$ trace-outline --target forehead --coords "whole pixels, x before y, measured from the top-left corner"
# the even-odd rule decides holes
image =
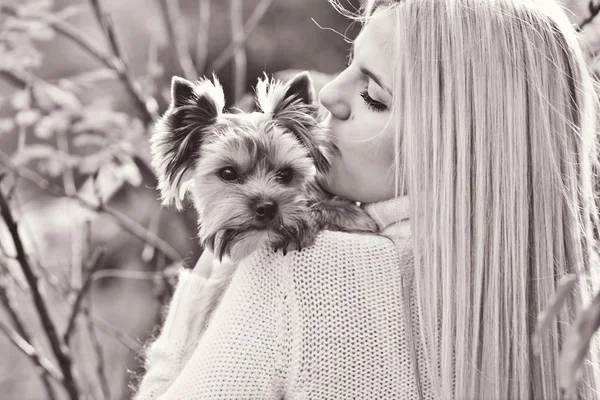
[[[235,166],[243,172],[249,173],[259,166],[268,169],[278,169],[303,165],[307,163],[308,153],[292,134],[278,125],[270,118],[261,113],[253,113],[251,114],[224,114],[220,120],[213,136],[204,147],[201,158],[201,164],[203,159],[215,168],[221,168],[226,165]]]
[[[397,55],[397,46],[395,46],[395,40],[397,25],[396,13],[392,10],[378,10],[370,17],[353,44],[355,59],[364,67],[372,71],[377,75],[381,76],[385,83],[391,86],[393,65]]]

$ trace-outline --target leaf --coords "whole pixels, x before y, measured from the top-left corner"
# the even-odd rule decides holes
[[[65,165],[57,158],[48,158],[39,162],[38,168],[44,173],[53,178],[59,177],[63,173]]]
[[[107,201],[124,185],[124,180],[119,178],[118,167],[113,161],[102,165],[98,171],[95,181],[95,187],[103,202]]]
[[[78,135],[73,139],[72,143],[75,147],[79,147],[94,146],[103,147],[107,145],[107,141],[103,136],[95,134],[89,134],[83,133]]]
[[[17,11],[19,16],[24,17],[37,16],[50,13],[51,9],[54,4],[54,0],[38,0],[34,1],[31,1],[24,5],[20,7]]]
[[[115,131],[120,131],[127,124],[128,118],[127,114],[110,110],[90,108],[86,107],[83,112],[83,119],[80,121],[73,125],[73,133],[79,133],[92,131],[101,132],[114,136]]]
[[[131,161],[126,163],[119,166],[116,171],[117,175],[122,181],[126,182],[135,187],[138,187],[142,182],[142,176],[140,171],[136,164]]]
[[[78,110],[82,108],[81,103],[76,95],[71,92],[64,89],[60,87],[53,85],[45,85],[44,89],[46,93],[55,104],[60,107],[69,110]]]
[[[58,160],[59,156],[58,151],[53,147],[43,144],[34,144],[26,146],[23,150],[18,152],[13,155],[12,160],[16,167],[23,166],[34,160],[57,158]]]
[[[89,88],[101,81],[108,80],[113,80],[118,78],[118,74],[114,70],[107,68],[101,68],[83,72],[77,75],[61,79],[58,82],[58,86],[66,90],[75,91],[81,90],[83,88]]]
[[[68,114],[61,110],[55,110],[48,115],[41,118],[39,122],[35,125],[34,132],[35,136],[41,139],[48,139],[58,133],[65,132],[68,128],[70,124],[70,118]]]
[[[46,140],[52,137],[55,133],[51,122],[48,117],[44,117],[37,123],[34,129],[34,134],[37,138]]]
[[[27,90],[19,90],[12,95],[10,101],[11,104],[14,109],[19,110],[25,109],[30,107],[31,103],[31,99],[30,94]]]
[[[101,166],[112,162],[113,158],[110,148],[104,147],[99,150],[91,154],[86,155],[79,158],[78,162],[75,166],[81,174],[90,175],[95,174],[99,170]]]
[[[568,274],[561,278],[557,286],[555,294],[547,308],[539,315],[535,331],[532,337],[532,349],[535,355],[539,356],[541,349],[541,345],[542,337],[546,332],[555,319],[556,316],[564,304],[567,300],[568,296],[578,280],[578,277],[574,274]]]
[[[29,29],[28,33],[30,38],[37,41],[49,41],[53,39],[56,35],[54,29],[47,25],[33,29]]]
[[[41,114],[38,110],[34,109],[30,109],[28,110],[22,110],[18,112],[15,116],[15,121],[18,125],[23,126],[29,126],[34,124],[41,118]]]
[[[12,132],[15,129],[16,125],[15,121],[11,118],[3,118],[1,119],[0,120],[0,136],[4,134]]]
[[[600,327],[600,291],[594,299],[589,307],[584,310],[580,313],[571,329],[567,335],[561,353],[559,367],[559,377],[561,387],[566,390],[569,396],[575,393],[577,382],[581,373],[580,369],[590,348],[591,341],[594,334]]]

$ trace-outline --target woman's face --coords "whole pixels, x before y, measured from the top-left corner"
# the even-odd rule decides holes
[[[392,90],[393,64],[395,57],[391,38],[395,29],[392,14],[380,12],[374,14],[354,42],[351,61],[346,69],[320,91],[319,97],[321,102],[330,112],[330,126],[333,139],[342,154],[332,161],[331,178],[326,188],[332,193],[355,201],[368,202],[387,200],[394,196],[394,131],[395,121],[391,111],[393,96]]]

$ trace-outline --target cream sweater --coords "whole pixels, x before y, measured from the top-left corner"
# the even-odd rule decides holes
[[[370,205],[364,207],[381,228],[384,236],[324,231],[319,234],[313,246],[285,255],[261,248],[241,262],[221,300],[208,321],[194,319],[195,309],[201,304],[202,292],[210,286],[210,281],[183,269],[160,335],[148,348],[146,354],[147,372],[141,382],[136,399],[319,399],[415,399],[433,397],[420,351],[413,351],[409,341],[418,328],[415,307],[405,302],[413,289],[411,275],[413,264],[408,220],[408,199],[404,197]]]

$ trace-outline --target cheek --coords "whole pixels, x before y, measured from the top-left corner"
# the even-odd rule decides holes
[[[343,160],[347,167],[354,170],[365,167],[369,165],[384,165],[389,168],[393,164],[394,154],[394,125],[387,115],[374,115],[370,112],[366,115],[357,116],[356,120],[344,127],[343,131],[334,133],[335,140],[340,150]]]

